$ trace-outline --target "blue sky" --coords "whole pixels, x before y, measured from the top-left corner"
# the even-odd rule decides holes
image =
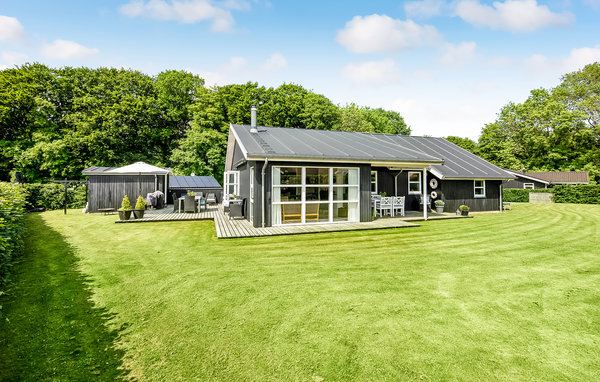
[[[350,103],[396,110],[401,113],[416,135],[479,137],[482,126],[493,121],[501,107],[510,101],[522,102],[533,88],[557,86],[562,74],[573,71],[600,59],[600,0],[506,0],[493,2],[480,0],[364,1],[161,0],[61,1],[4,1],[0,1],[0,69],[35,61],[52,66],[106,66],[132,68],[153,75],[165,69],[186,69],[205,78],[208,85],[253,82],[268,86],[277,86],[283,83],[296,83],[323,95],[340,104]]]

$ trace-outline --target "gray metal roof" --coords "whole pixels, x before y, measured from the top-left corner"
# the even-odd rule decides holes
[[[169,176],[169,188],[174,189],[186,189],[209,188],[222,188],[215,178],[211,176]]]
[[[84,175],[96,175],[103,174],[107,171],[114,169],[114,167],[107,167],[93,166],[89,168],[82,171],[83,176]]]
[[[230,125],[247,158],[283,158],[303,160],[344,161],[369,162],[375,165],[379,162],[386,163],[417,163],[430,164],[432,172],[441,178],[448,179],[513,179],[512,175],[481,158],[442,138],[367,133],[268,127],[258,127],[258,133],[251,133],[249,125]]]
[[[444,161],[442,165],[431,165],[432,173],[444,179],[512,179],[514,176],[480,157],[443,138],[410,136],[400,135],[379,135],[383,138],[389,139],[400,145],[441,157]]]
[[[258,133],[251,133],[249,125],[230,125],[248,157],[256,157],[263,158],[267,155],[272,158],[307,159],[329,161],[344,161],[383,162],[438,163],[442,162],[439,156],[433,155],[409,148],[380,138],[378,134],[370,134],[340,131],[315,130],[272,127],[258,127]]]

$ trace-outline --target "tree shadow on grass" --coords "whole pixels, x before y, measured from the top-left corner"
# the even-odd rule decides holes
[[[119,336],[118,330],[109,330],[106,324],[112,318],[107,310],[95,307],[91,300],[89,280],[76,269],[78,259],[73,249],[60,234],[46,225],[39,214],[29,214],[27,220],[24,254],[13,268],[9,293],[1,298],[0,325],[0,381],[36,381],[53,380],[76,381],[96,380],[105,381],[124,380],[127,374],[122,362],[124,352],[115,348],[115,343]]]

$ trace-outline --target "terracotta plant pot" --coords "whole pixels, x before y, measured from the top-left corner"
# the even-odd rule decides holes
[[[130,210],[120,210],[118,211],[119,215],[119,219],[122,220],[129,220],[131,216],[132,211]]]
[[[134,209],[133,211],[134,219],[142,219],[144,215],[145,210],[143,209]]]

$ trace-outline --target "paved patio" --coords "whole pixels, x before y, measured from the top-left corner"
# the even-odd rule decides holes
[[[326,224],[295,225],[259,228],[255,228],[245,219],[229,219],[221,205],[208,207],[206,211],[195,213],[183,213],[173,212],[173,206],[169,205],[162,210],[146,210],[145,214],[143,219],[132,219],[125,221],[117,220],[116,223],[135,223],[169,221],[200,220],[214,220],[217,238],[233,238],[287,235],[310,233],[379,229],[414,227],[420,226],[412,222],[423,220],[422,212],[408,211],[404,217],[392,217],[379,218],[370,222],[361,222]],[[446,213],[442,214],[430,213],[429,220],[464,218],[453,213]]]

